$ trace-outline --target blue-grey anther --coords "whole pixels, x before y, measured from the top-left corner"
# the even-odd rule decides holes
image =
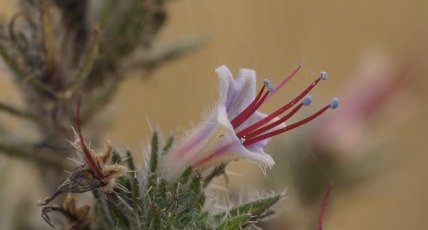
[[[307,95],[303,98],[302,102],[304,106],[307,106],[311,104],[312,102],[312,96],[308,95]]]
[[[322,71],[321,70],[320,75],[321,80],[326,80],[328,77],[328,73],[326,71]]]
[[[339,108],[338,107],[340,103],[339,99],[336,97],[332,99],[330,103],[330,107],[333,109]]]
[[[273,92],[274,91],[274,87],[271,81],[267,79],[266,78],[263,82],[264,86],[266,87],[269,92]]]

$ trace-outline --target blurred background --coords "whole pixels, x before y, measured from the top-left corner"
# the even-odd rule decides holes
[[[232,163],[227,170],[232,172],[227,188],[231,193],[288,189],[289,197],[280,204],[281,213],[270,227],[274,229],[306,229],[317,218],[314,214],[319,208],[319,192],[324,193],[324,185],[331,181],[335,184],[324,229],[424,229],[428,224],[428,199],[426,137],[428,109],[425,104],[428,90],[426,76],[428,29],[428,2],[423,0],[401,1],[322,1],[188,0],[177,0],[166,3],[168,19],[160,34],[159,44],[190,35],[200,35],[206,39],[197,50],[156,70],[149,75],[133,72],[133,76],[122,85],[113,103],[106,112],[110,120],[103,136],[117,146],[131,149],[135,153],[141,152],[147,142],[151,127],[159,127],[167,135],[180,135],[197,123],[217,100],[217,79],[213,69],[224,63],[236,74],[241,67],[256,69],[260,81],[266,77],[277,83],[301,63],[303,67],[296,78],[262,108],[264,112],[273,111],[299,92],[323,70],[328,70],[329,78],[313,91],[314,103],[298,115],[304,118],[336,96],[341,98],[341,107],[336,111],[330,111],[323,117],[297,130],[275,138],[266,150],[276,161],[275,168],[264,176],[257,166],[247,162]],[[20,161],[0,156],[0,219],[6,228],[20,208],[35,208],[35,221],[41,221],[35,202],[47,194],[37,186],[39,178],[33,178],[30,165]],[[22,103],[3,64],[0,69],[0,98],[17,103]],[[16,10],[15,1],[7,0],[0,3],[2,18],[10,18]],[[328,158],[327,170],[322,168],[302,179],[293,164],[308,168],[322,166]],[[313,203],[308,201],[312,195],[302,196],[301,189],[323,180]],[[1,114],[0,119],[6,121],[18,133],[26,128],[26,124]],[[345,172],[358,174],[348,182],[340,176]],[[34,202],[22,207],[22,197]],[[322,179],[316,177],[319,173],[329,175]],[[295,154],[308,157],[296,160]],[[304,185],[295,182],[303,179]]]

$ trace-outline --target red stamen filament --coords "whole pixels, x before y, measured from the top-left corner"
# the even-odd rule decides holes
[[[302,65],[299,65],[293,72],[276,87],[274,89],[272,92],[267,92],[263,95],[262,99],[261,97],[263,92],[265,88],[264,84],[262,88],[256,97],[249,106],[245,109],[233,119],[232,119],[231,123],[234,129],[238,128],[242,123],[246,120],[262,105],[264,101],[268,99],[277,91],[284,86],[287,82],[293,78],[300,69]]]
[[[263,102],[266,98],[269,93],[269,91],[268,91],[263,94],[264,91],[266,87],[263,84],[263,86],[254,100],[240,113],[230,122],[235,130],[238,127],[246,120],[261,106]]]
[[[300,69],[301,69],[302,65],[299,65],[294,71],[281,82],[278,84],[267,98],[266,100],[268,100],[272,95],[273,97],[273,94],[283,87],[286,83],[294,77]]]
[[[80,144],[87,164],[89,168],[93,170],[94,175],[99,178],[103,177],[103,174],[99,166],[96,162],[88,147],[86,146],[82,132],[81,128],[80,111],[80,97],[78,100],[76,115],[76,126]]]
[[[270,124],[258,129],[251,132],[243,135],[244,136],[238,136],[239,139],[243,138],[246,139],[250,139],[269,130],[270,130],[275,127],[286,121],[290,118],[301,109],[304,104],[302,103],[300,103],[300,104],[287,114],[283,117],[276,121]]]
[[[286,132],[296,128],[311,121],[319,116],[332,106],[328,105],[327,105],[325,106],[315,113],[299,121],[285,127],[254,137],[250,139],[245,140],[243,144],[244,146],[248,146],[252,144],[266,139]]]
[[[267,123],[284,112],[286,111],[293,106],[300,100],[310,92],[318,83],[321,79],[321,77],[319,77],[297,96],[291,100],[291,101],[267,116],[246,128],[242,130],[236,134],[238,137],[241,137],[248,133],[249,133],[263,125]]]

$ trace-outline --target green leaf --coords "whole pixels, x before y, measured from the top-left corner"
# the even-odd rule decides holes
[[[172,146],[174,141],[174,137],[170,137],[167,141],[163,149],[162,150],[161,156],[162,155],[164,155],[168,153]]]
[[[194,177],[193,175],[192,181],[190,185],[190,189],[196,194],[199,194],[201,191],[201,179],[200,175],[195,175]]]
[[[112,156],[112,164],[118,164],[122,163],[122,158],[118,152],[117,151],[113,151]]]
[[[158,135],[156,131],[154,131],[152,137],[151,146],[151,150],[149,162],[149,170],[147,178],[148,178],[147,185],[147,190],[150,194],[156,185],[157,175],[156,177],[156,172],[158,164],[158,158],[159,146]]]
[[[129,170],[131,171],[135,171],[136,169],[132,154],[130,153],[132,152],[128,151],[126,152],[127,160],[126,160]]]
[[[243,214],[243,215],[234,216],[226,219],[219,224],[216,229],[219,230],[232,230],[239,229],[246,224],[250,220],[251,216],[252,215],[247,214]]]
[[[280,194],[276,194],[266,198],[261,199],[248,203],[224,213],[215,216],[216,219],[221,221],[221,223],[217,229],[234,229],[246,226],[251,221],[255,221],[264,217],[266,212],[268,212],[270,208],[284,196],[282,193]]]
[[[225,164],[221,164],[221,165],[215,167],[204,179],[203,186],[204,188],[207,187],[212,180],[213,179],[218,176],[224,174],[225,172],[226,165]]]
[[[182,184],[186,184],[189,180],[190,176],[192,172],[192,168],[190,167],[188,167],[182,174],[180,177],[179,182]]]
[[[150,166],[150,171],[151,173],[155,173],[158,165],[158,160],[159,144],[158,135],[156,131],[154,131],[152,136],[151,147],[150,163],[149,168]]]
[[[167,184],[166,180],[162,179],[163,180],[160,180],[159,186],[158,190],[159,188],[159,194],[160,198],[164,200],[165,202],[167,199],[166,193],[167,189]]]

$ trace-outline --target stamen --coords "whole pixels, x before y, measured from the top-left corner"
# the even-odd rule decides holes
[[[276,86],[266,100],[268,100],[272,95],[273,97],[273,94],[279,90],[290,80],[295,76],[300,69],[301,69],[302,65],[299,65],[294,71],[281,82]]]
[[[86,146],[82,132],[81,128],[80,111],[80,98],[79,96],[77,104],[76,117],[76,124],[77,132],[80,144],[85,157],[86,162],[89,168],[93,170],[94,175],[99,178],[103,177],[103,174],[99,167],[94,158],[90,152],[89,148]]]
[[[308,106],[312,101],[312,97],[309,95],[308,94],[298,106],[297,106],[291,111],[283,117],[272,123],[263,127],[253,131],[247,134],[240,134],[244,136],[238,136],[238,138],[246,139],[250,139],[271,129],[283,123],[293,116],[296,113],[304,106]]]
[[[240,113],[233,119],[232,119],[231,123],[234,129],[238,127],[260,107],[266,98],[269,93],[269,91],[268,91],[263,94],[264,91],[266,87],[266,82],[262,87],[255,99]]]
[[[234,129],[238,128],[243,122],[247,119],[262,105],[264,101],[268,99],[277,91],[284,86],[287,82],[293,78],[300,69],[302,65],[299,65],[293,72],[276,87],[274,87],[272,83],[267,79],[264,80],[264,85],[262,89],[257,96],[249,106],[236,117],[232,119],[231,123]],[[268,92],[263,95],[262,99],[259,103],[258,100],[260,99],[261,93],[264,89],[264,88],[268,88]]]
[[[323,75],[322,77],[321,75],[304,90],[297,96],[291,100],[291,101],[275,111],[264,118],[260,120],[241,131],[237,133],[237,136],[242,136],[246,133],[248,133],[254,130],[267,123],[273,119],[289,109],[293,106],[307,94],[319,83],[319,81],[323,79]]]
[[[333,98],[331,102],[327,105],[325,106],[315,113],[299,121],[285,127],[257,136],[251,139],[247,139],[243,144],[247,146],[252,144],[263,140],[286,132],[296,128],[311,121],[319,116],[329,109],[333,109],[337,108],[339,104],[337,98]]]

